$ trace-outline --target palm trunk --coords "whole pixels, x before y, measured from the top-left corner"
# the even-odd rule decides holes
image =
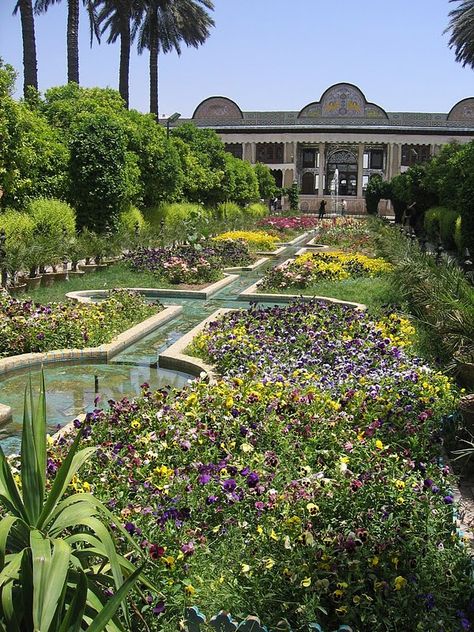
[[[130,54],[131,43],[130,28],[130,22],[128,18],[123,24],[120,37],[120,58],[119,81],[119,92],[125,103],[127,110],[129,107],[129,76]]]
[[[37,62],[34,19],[33,14],[32,0],[20,0],[19,8],[20,12],[22,29],[23,49],[24,83],[24,95],[26,99],[28,86],[33,86],[36,90],[38,89],[37,68]]]
[[[67,60],[68,82],[74,82],[79,84],[79,57],[78,42],[79,20],[79,0],[68,0],[67,38]]]
[[[159,120],[158,97],[158,44],[156,35],[151,35],[149,68],[150,76],[150,113],[154,114],[157,121]]]

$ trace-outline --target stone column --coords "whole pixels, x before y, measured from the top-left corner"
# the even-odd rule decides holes
[[[357,183],[357,197],[363,197],[363,162],[365,143],[358,143],[358,160]]]
[[[401,143],[394,143],[392,149],[392,155],[393,159],[392,164],[392,177],[400,175],[401,171]]]
[[[256,144],[257,143],[253,142],[251,144],[251,163],[254,164],[256,163]]]
[[[243,147],[243,159],[249,162],[251,162],[251,154],[250,143],[248,142],[244,142],[242,143]]]
[[[385,167],[384,171],[385,179],[388,181],[390,181],[392,177],[392,145],[393,144],[389,143],[386,146],[386,152]]]
[[[324,187],[325,165],[325,143],[320,141],[319,146],[319,178],[318,197],[322,198],[324,195]]]
[[[293,183],[295,175],[294,176],[295,171],[291,168],[289,169],[284,169],[283,174],[283,186],[286,187],[290,187]]]

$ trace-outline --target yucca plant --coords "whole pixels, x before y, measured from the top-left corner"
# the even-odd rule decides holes
[[[125,597],[138,579],[144,580],[141,568],[136,569],[129,561],[118,553],[107,523],[114,522],[119,533],[131,543],[129,535],[101,502],[88,493],[69,493],[71,481],[85,461],[91,456],[95,448],[89,447],[78,450],[81,432],[77,436],[50,486],[46,478],[47,458],[46,408],[44,378],[42,374],[38,406],[34,409],[31,381],[25,393],[20,475],[16,476],[0,447],[0,502],[4,508],[3,518],[0,522],[0,631],[11,632],[98,632],[102,630],[116,632],[130,627]],[[117,612],[121,606],[124,625],[120,623]]]

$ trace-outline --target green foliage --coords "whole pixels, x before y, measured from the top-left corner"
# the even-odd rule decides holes
[[[440,234],[441,240],[445,248],[450,250],[456,248],[455,235],[456,222],[459,216],[457,212],[450,209],[443,209],[439,219]]]
[[[72,82],[65,85],[51,88],[46,91],[42,109],[49,123],[67,136],[79,117],[84,114],[97,115],[105,115],[115,119],[119,118],[126,113],[123,100],[117,91],[109,88],[84,88]]]
[[[0,57],[0,100],[6,97],[11,97],[14,91],[17,74],[14,69],[10,64],[5,64]]]
[[[457,176],[458,194],[456,208],[460,213],[462,219],[461,228],[462,243],[469,249],[471,253],[474,252],[474,179],[472,175],[474,172],[474,141],[463,146],[461,151],[458,152],[452,159]]]
[[[289,199],[290,211],[297,211],[299,206],[299,192],[297,183],[293,182],[292,186],[287,189],[287,194]]]
[[[134,206],[130,206],[130,207],[121,213],[119,219],[119,230],[124,231],[132,235],[138,230],[138,233],[146,227],[146,222],[140,210]]]
[[[210,217],[208,212],[200,204],[184,203],[174,203],[170,204],[162,205],[160,211],[163,215],[164,229],[166,236],[173,241],[184,241],[187,237],[192,236],[196,233],[202,233],[206,224]]]
[[[261,163],[256,163],[254,166],[254,170],[257,177],[259,190],[259,195],[261,199],[267,200],[276,196],[277,190],[274,178],[271,171],[268,166]]]
[[[395,220],[396,223],[401,223],[403,219],[404,214],[409,203],[407,195],[407,178],[404,173],[394,177],[390,182],[388,189],[388,194],[389,198],[392,202],[394,208]]]
[[[157,124],[151,115],[144,115],[135,111],[129,111],[127,115],[127,124],[129,132],[129,148],[137,157],[137,162],[140,172],[139,178],[140,184],[140,197],[145,207],[151,207],[166,201],[174,201],[180,197],[184,181],[184,177],[179,154],[175,146],[166,136],[165,130]]]
[[[365,196],[366,205],[368,214],[373,215],[377,215],[378,211],[378,205],[381,199],[388,199],[390,195],[390,189],[388,183],[382,179],[380,175],[376,174],[371,176],[368,183]]]
[[[70,149],[71,153],[70,164],[71,189],[69,195],[77,210],[78,227],[86,226],[98,232],[102,232],[107,228],[116,226],[119,214],[131,197],[132,188],[127,157],[127,140],[125,132],[120,122],[102,114],[83,116],[75,125],[71,133]]]
[[[65,202],[55,199],[40,198],[30,201],[26,209],[27,213],[33,222],[35,235],[42,235],[52,237],[70,236],[75,234],[76,224],[75,212],[70,205]]]
[[[448,210],[441,207],[435,207],[427,210],[424,216],[424,228],[428,238],[430,240],[434,243],[438,240],[440,233],[440,217],[443,211]]]
[[[459,214],[455,222],[454,239],[455,243],[459,254],[462,254],[465,247],[463,243],[462,232],[462,219]]]
[[[419,246],[387,225],[378,224],[380,254],[396,266],[392,277],[395,287],[403,302],[428,332],[435,355],[454,367],[461,363],[474,361],[474,290],[457,264],[448,258],[437,264],[433,257],[420,251]]]
[[[114,541],[107,524],[114,521],[121,536],[136,548],[128,534],[100,501],[82,489],[76,493],[66,495],[69,486],[82,466],[96,449],[88,447],[78,451],[81,434],[76,437],[58,470],[48,492],[46,486],[47,459],[46,412],[44,381],[42,376],[40,394],[36,409],[34,409],[32,387],[25,394],[19,485],[10,465],[0,447],[0,484],[2,491],[0,501],[6,513],[0,523],[0,556],[2,563],[0,578],[0,624],[10,630],[60,632],[79,632],[87,619],[90,630],[117,630],[118,621],[112,622],[120,606],[127,624],[129,620],[125,596],[140,577],[141,569],[136,569],[128,560],[117,553]],[[111,599],[106,598],[103,591],[104,586],[113,588],[115,594]]]
[[[229,153],[225,151],[225,174],[223,182],[223,186],[219,197],[232,201],[242,206],[259,199],[258,182],[255,172],[251,164],[246,161],[240,160]]]
[[[237,204],[233,202],[225,202],[217,205],[217,214],[220,219],[222,219],[225,226],[231,228],[236,228],[242,226],[243,223],[244,213],[241,207]]]
[[[22,209],[29,199],[39,196],[63,197],[66,189],[67,161],[67,148],[61,141],[58,134],[53,130],[40,112],[31,110],[26,103],[17,103],[10,96],[14,75],[8,66],[3,68],[0,64],[0,187],[5,191],[1,202],[3,205]]]
[[[254,203],[248,205],[244,208],[244,212],[247,218],[251,220],[256,220],[261,219],[267,216],[269,211],[267,205],[260,203]]]
[[[21,241],[25,242],[32,234],[34,229],[34,224],[31,216],[26,213],[14,210],[15,209],[6,209],[4,212],[0,213],[0,229],[4,229],[6,234],[6,246],[16,241]]]
[[[183,196],[191,201],[203,202],[207,206],[212,206],[226,199],[231,199],[228,194],[228,185],[225,180],[230,154],[226,152],[224,144],[213,130],[205,129],[199,129],[189,122],[173,130],[172,138],[180,156],[185,179],[183,185]]]

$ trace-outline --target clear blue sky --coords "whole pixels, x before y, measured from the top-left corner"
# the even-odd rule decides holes
[[[190,116],[199,102],[208,96],[223,95],[235,100],[243,110],[299,110],[306,104],[318,99],[324,90],[335,82],[346,81],[358,85],[369,99],[390,111],[415,111],[448,112],[457,101],[474,94],[474,70],[455,63],[454,52],[447,48],[448,36],[442,33],[448,22],[448,12],[456,5],[444,0],[346,0],[215,0],[215,26],[208,41],[198,49],[184,49],[180,58],[175,53],[160,57],[159,99],[161,115],[179,111],[183,116]],[[36,29],[40,91],[66,81],[66,0],[36,18]],[[90,50],[87,17],[82,9],[80,39],[80,76],[82,86],[118,87],[118,45],[96,44]],[[16,0],[0,0],[0,56],[22,73],[22,57],[20,19],[11,15]],[[130,94],[131,106],[143,111],[148,109],[148,59],[146,54],[140,57],[134,52],[131,64]],[[22,84],[21,76],[18,81],[19,95]]]

